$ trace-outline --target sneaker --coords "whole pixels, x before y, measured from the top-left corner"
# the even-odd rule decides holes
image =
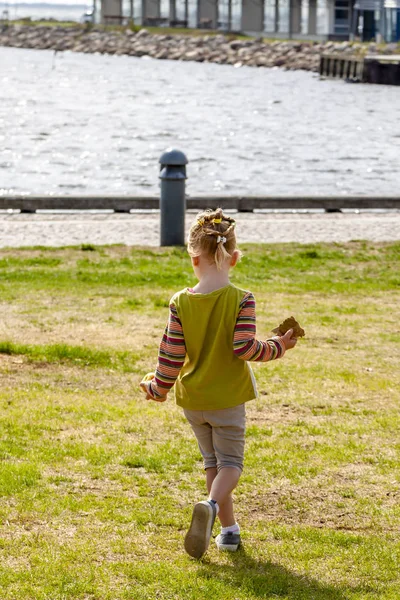
[[[216,516],[216,508],[214,503],[209,501],[201,501],[194,506],[191,524],[185,538],[184,546],[187,553],[194,558],[200,558],[207,551],[209,544],[212,531]]]
[[[225,534],[220,534],[216,537],[215,541],[218,548],[218,550],[226,551],[230,551],[234,552],[237,551],[241,543],[240,534],[236,533],[229,532]]]

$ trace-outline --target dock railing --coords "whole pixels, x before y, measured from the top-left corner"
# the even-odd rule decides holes
[[[376,195],[360,196],[296,195],[226,195],[211,194],[186,196],[186,208],[190,210],[221,207],[225,209],[241,212],[252,212],[255,210],[278,209],[307,210],[321,209],[325,210],[356,209],[400,209],[400,196],[384,196]],[[39,210],[111,210],[115,212],[127,213],[131,211],[150,210],[156,210],[160,208],[160,196],[143,196],[127,195],[123,196],[109,195],[65,195],[61,196],[31,195],[6,195],[0,197],[0,210],[19,210],[26,213],[33,213]]]

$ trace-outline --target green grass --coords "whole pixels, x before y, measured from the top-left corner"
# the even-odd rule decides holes
[[[2,22],[7,22],[12,25],[21,25],[33,27],[43,26],[48,27],[63,27],[68,28],[75,27],[79,28],[84,29],[85,26],[75,21],[68,21],[46,20],[34,20],[29,17],[24,18],[8,20]]]
[[[259,337],[264,338],[284,317],[294,314],[306,330],[306,337],[281,361],[254,367],[261,397],[249,404],[245,469],[234,498],[243,534],[243,548],[236,554],[219,554],[213,545],[201,562],[193,561],[183,552],[183,540],[194,502],[205,497],[204,478],[197,445],[183,415],[172,399],[162,405],[145,401],[137,386],[142,374],[152,370],[168,312],[168,300],[174,292],[195,282],[185,250],[87,246],[51,249],[39,248],[0,250],[0,299],[2,311],[0,348],[0,600],[152,600],[255,599],[310,600],[399,600],[400,450],[398,435],[400,424],[400,295],[399,280],[400,244],[355,242],[347,244],[283,245],[243,245],[244,257],[233,273],[233,282],[256,293]]]
[[[61,363],[70,362],[82,366],[94,366],[97,368],[122,369],[123,371],[134,370],[134,367],[140,355],[125,351],[121,352],[116,351],[112,352],[103,350],[101,351],[81,346],[72,346],[65,344],[35,345],[28,345],[18,344],[8,341],[0,342],[0,354],[17,355],[23,355],[34,361],[44,361],[52,363]]]

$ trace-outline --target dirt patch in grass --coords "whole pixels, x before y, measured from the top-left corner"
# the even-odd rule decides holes
[[[293,486],[288,482],[282,481],[267,491],[246,492],[248,510],[246,514],[239,508],[244,520],[292,525],[304,525],[316,528],[327,528],[338,531],[343,530],[356,533],[369,533],[378,531],[386,533],[399,532],[399,523],[395,516],[398,505],[400,490],[398,482],[388,483],[385,477],[377,478],[373,468],[363,465],[352,465],[350,477],[347,468],[313,479],[313,486],[305,485]]]
[[[26,315],[17,310],[11,311],[7,310],[7,318],[3,320],[0,337],[4,340],[12,340],[17,343],[34,344],[56,344],[64,343],[74,345],[88,345],[100,348],[118,348],[122,350],[129,350],[135,348],[153,348],[160,338],[168,317],[168,310],[164,310],[165,316],[144,315],[139,317],[135,312],[124,312],[123,316],[107,309],[103,310],[94,304],[88,307],[81,306],[78,313],[75,307],[67,307],[60,309],[59,303],[54,302],[54,306],[50,304],[44,313]]]

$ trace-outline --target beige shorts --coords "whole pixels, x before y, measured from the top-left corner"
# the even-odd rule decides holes
[[[184,409],[184,413],[192,428],[197,439],[200,451],[203,457],[205,469],[217,467],[218,472],[221,468],[228,467],[234,467],[242,471],[244,454],[245,438],[245,403],[232,408],[216,410],[209,410],[205,411]]]

